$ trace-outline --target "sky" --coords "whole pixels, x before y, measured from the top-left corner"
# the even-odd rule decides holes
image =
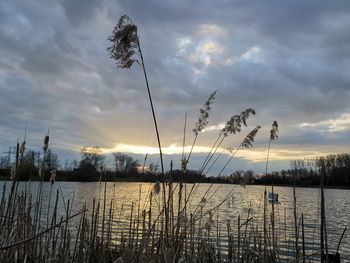
[[[291,160],[334,153],[349,152],[350,118],[350,33],[350,1],[306,1],[302,0],[284,1],[212,1],[152,0],[144,1],[122,0],[77,1],[65,0],[36,1],[6,0],[0,2],[0,154],[23,139],[25,124],[27,128],[27,148],[40,149],[45,135],[50,129],[50,148],[59,155],[61,160],[79,158],[81,147],[99,145],[107,155],[113,152],[125,152],[141,160],[149,152],[149,161],[158,162],[157,142],[142,69],[135,63],[131,69],[118,69],[106,50],[110,44],[108,38],[119,18],[126,13],[138,27],[138,33],[148,75],[167,169],[171,159],[178,169],[181,156],[185,114],[187,114],[186,150],[190,148],[193,138],[192,130],[199,116],[199,110],[211,92],[218,90],[210,113],[208,126],[199,136],[189,164],[189,169],[198,169],[222,127],[231,116],[249,108],[256,109],[256,115],[248,118],[248,124],[240,133],[226,138],[221,148],[237,147],[248,132],[258,125],[262,127],[257,136],[253,148],[241,150],[225,170],[224,175],[242,169],[251,169],[259,173],[264,171],[271,124],[275,119],[279,125],[279,139],[271,144],[269,170],[288,169]],[[229,157],[229,152],[225,152],[210,174],[216,174]],[[107,165],[112,165],[112,157],[107,157]]]

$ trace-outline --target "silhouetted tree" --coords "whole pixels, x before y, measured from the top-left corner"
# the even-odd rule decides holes
[[[45,169],[48,171],[57,170],[59,166],[59,160],[57,154],[52,151],[52,149],[48,149],[46,153],[45,160]]]
[[[9,167],[10,165],[10,163],[9,156],[4,156],[0,157],[0,168],[5,169]]]
[[[135,172],[138,166],[139,166],[139,162],[131,157],[131,156],[121,153],[117,152],[118,153],[113,153],[113,155],[115,163],[116,172],[118,173],[127,174],[133,172]]]
[[[79,166],[79,162],[78,161],[74,159],[74,160],[71,161],[70,164],[72,170],[77,169]]]
[[[159,167],[158,163],[154,164],[156,163],[150,163],[149,166],[149,172],[152,174],[157,174],[159,171]]]
[[[35,152],[29,149],[27,149],[22,158],[22,160],[19,166],[18,174],[20,180],[27,180],[37,174],[34,172],[36,171],[35,164]]]
[[[87,171],[96,171],[103,165],[105,158],[105,157],[102,153],[102,151],[99,146],[91,146],[93,147],[84,146],[81,150],[81,160],[79,164],[79,169]]]

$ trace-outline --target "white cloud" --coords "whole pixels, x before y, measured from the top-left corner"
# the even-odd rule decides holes
[[[190,54],[190,61],[193,63],[201,63],[207,66],[213,63],[213,60],[215,60],[215,57],[220,54],[223,53],[224,49],[219,43],[211,41],[205,41],[200,43],[196,46],[195,51]]]
[[[262,60],[261,54],[262,50],[260,47],[254,46],[240,56],[241,60],[245,60],[252,61],[255,63],[261,62]]]
[[[332,132],[330,133],[344,131],[350,129],[350,113],[344,113],[339,116],[339,117],[331,119],[327,119],[319,122],[309,123],[304,122],[297,125],[300,128],[306,129],[309,128],[319,129],[320,131],[327,132]]]
[[[219,123],[221,124],[214,125],[210,125],[206,127],[203,131],[204,132],[215,131],[223,129],[225,127],[225,123]]]
[[[225,34],[225,32],[222,28],[215,24],[204,24],[200,25],[198,30],[197,33],[201,36],[208,36],[208,35],[212,37],[215,36],[221,36]]]
[[[188,63],[191,65],[195,76],[205,72],[205,68],[211,65],[220,60],[220,56],[225,52],[225,48],[221,43],[225,34],[225,32],[222,28],[215,24],[202,24],[193,32],[191,36],[182,36],[177,39],[177,50],[176,59],[179,59]]]

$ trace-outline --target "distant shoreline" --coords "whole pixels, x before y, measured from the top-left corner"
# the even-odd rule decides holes
[[[350,190],[350,186],[324,186],[325,189],[329,189],[344,190]],[[297,185],[294,187],[299,188],[320,188],[320,186],[312,185]],[[280,184],[276,185],[275,183],[274,187],[293,187],[293,185]],[[255,184],[250,184],[253,185],[270,186],[271,188],[271,185]]]

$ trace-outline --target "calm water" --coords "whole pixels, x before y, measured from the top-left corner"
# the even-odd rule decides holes
[[[198,213],[203,212],[218,205],[226,198],[226,202],[221,205],[218,211],[214,216],[215,222],[218,218],[220,228],[225,234],[228,222],[235,230],[239,214],[243,223],[250,214],[262,229],[262,212],[264,186],[249,186],[243,187],[235,185],[212,185],[206,197],[206,201],[199,206],[203,196],[209,188],[211,184],[200,184],[191,199],[190,206],[193,212],[198,206]],[[327,229],[328,233],[329,253],[335,253],[341,234],[345,227],[350,228],[350,190],[325,189]],[[319,250],[319,224],[320,220],[319,211],[319,189],[313,188],[296,188],[297,204],[297,210],[298,216],[304,215],[306,254],[310,254]],[[291,252],[294,246],[293,191],[291,187],[275,187],[275,192],[279,194],[279,203],[274,207],[277,221],[276,226],[281,257],[292,256]],[[140,183],[115,183],[106,183],[107,205],[113,197],[118,213],[115,217],[121,227],[124,221],[126,229],[127,228],[132,202],[137,207],[139,197]],[[62,182],[53,184],[53,190],[62,189],[61,199],[73,201],[73,211],[79,211],[85,202],[90,209],[94,198],[103,200],[104,183],[96,183]],[[350,262],[350,230],[348,230],[343,239],[339,251],[343,262]],[[146,197],[154,184],[143,183],[141,189],[141,209],[148,207],[147,199]],[[39,182],[20,183],[20,189],[26,189],[33,193],[34,198]],[[50,183],[44,183],[44,199],[47,203],[50,190]],[[156,210],[160,196],[155,196],[153,206]],[[227,244],[226,239],[221,239],[223,250]],[[187,193],[191,190],[192,184],[186,185]],[[4,182],[0,182],[1,192]],[[227,195],[233,190],[232,194],[228,199]],[[60,205],[63,214],[63,201]],[[299,238],[299,243],[301,246],[301,238]],[[174,194],[175,200],[178,194]],[[299,236],[301,237],[301,230]]]

